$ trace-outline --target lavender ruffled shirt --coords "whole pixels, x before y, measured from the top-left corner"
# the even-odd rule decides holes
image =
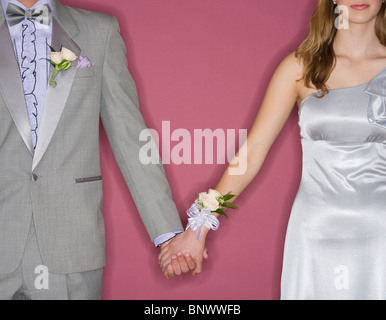
[[[49,79],[49,64],[47,60],[50,50],[47,44],[51,44],[52,32],[52,23],[49,25],[42,24],[36,21],[25,20],[13,26],[7,24],[22,78],[25,95],[28,114],[31,127],[31,133],[34,147],[36,147],[46,94],[47,87]],[[14,4],[25,10],[32,10],[38,6],[47,4],[52,9],[52,0],[39,0],[32,8],[27,8],[21,3],[15,0],[1,0],[2,9],[6,18],[7,7],[10,3]]]

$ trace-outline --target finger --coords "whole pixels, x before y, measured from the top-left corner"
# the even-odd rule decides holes
[[[193,272],[192,275],[193,273],[193,277],[194,276],[202,272],[202,260],[198,261],[196,261],[196,267]]]
[[[172,258],[172,265],[174,272],[174,274],[178,276],[182,274],[181,268],[176,255],[173,255]],[[169,272],[169,269],[168,270]]]
[[[174,270],[171,264],[171,262],[163,268],[162,272],[165,278],[168,279],[174,278],[175,276]]]
[[[174,271],[170,263],[169,265],[164,268],[162,272],[166,279],[169,279],[174,277]]]
[[[164,271],[165,273],[166,268],[167,270],[168,265],[172,264],[171,263],[171,259],[169,256],[168,258],[162,261],[160,265],[161,268],[163,273]]]
[[[170,256],[166,253],[163,254],[163,255],[159,257],[158,263],[161,265],[165,264],[164,263],[164,261],[166,261],[169,257]]]
[[[209,255],[208,257],[208,248],[205,248],[203,253],[203,257],[204,259],[208,259]]]
[[[159,263],[161,266],[165,266],[169,263],[171,262],[171,252],[167,252],[163,254],[160,258]]]
[[[168,252],[170,247],[168,246],[166,247],[165,247],[161,249],[159,254],[158,257],[159,262],[161,261],[163,256]]]
[[[196,263],[194,262],[193,258],[188,251],[184,255],[189,268],[189,270],[193,271],[196,267]]]
[[[162,272],[165,278],[168,279],[169,279],[169,276],[166,268],[162,270]]]
[[[182,273],[186,273],[190,271],[189,267],[184,255],[183,256],[182,252],[178,252],[177,255],[178,262]]]
[[[166,269],[167,275],[170,278],[174,278],[175,276],[175,274],[173,266],[170,264],[169,264]]]

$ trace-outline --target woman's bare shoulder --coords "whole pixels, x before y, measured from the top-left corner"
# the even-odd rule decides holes
[[[296,55],[296,52],[292,52],[284,58],[279,65],[277,71],[283,75],[294,80],[295,82],[303,77],[303,63],[301,58]]]
[[[271,85],[277,89],[278,87],[282,88],[286,87],[290,90],[292,95],[299,96],[299,90],[301,89],[303,81],[300,80],[303,78],[303,65],[301,59],[297,57],[295,52],[292,52],[285,57],[280,63],[277,68],[271,80]]]

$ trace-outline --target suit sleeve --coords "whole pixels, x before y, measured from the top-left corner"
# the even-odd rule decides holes
[[[137,92],[135,83],[128,69],[126,54],[126,48],[119,31],[119,26],[116,18],[112,17],[106,45],[106,50],[102,74],[102,92],[101,119],[117,163],[129,188],[134,201],[149,235],[152,240],[164,234],[183,230],[180,218],[172,196],[169,184],[162,164],[152,164],[146,165],[142,164],[139,158],[139,153],[143,143],[139,139],[140,133],[147,128],[140,111]]]

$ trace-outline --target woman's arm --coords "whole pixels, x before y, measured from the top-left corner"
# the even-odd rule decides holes
[[[299,83],[297,80],[302,77],[302,68],[293,53],[283,60],[276,70],[270,82],[261,106],[246,140],[239,150],[234,159],[241,163],[247,163],[245,174],[231,175],[230,170],[238,167],[238,163],[230,164],[214,189],[223,194],[230,192],[239,196],[259,172],[270,149],[275,140],[284,126],[299,96]]]
[[[302,77],[302,68],[297,59],[293,53],[285,58],[278,67],[271,80],[259,111],[245,143],[240,148],[234,159],[238,159],[240,163],[247,163],[247,168],[243,174],[235,175],[230,175],[230,169],[234,169],[239,165],[232,161],[215,187],[217,191],[223,194],[230,192],[236,196],[232,201],[241,194],[258,173],[267,155],[269,150],[282,129],[290,114],[299,96],[299,86],[302,82],[296,81]],[[205,249],[205,240],[209,230],[205,227],[201,236],[200,241],[196,241],[196,234],[190,229],[179,235],[172,241],[162,248],[159,257],[160,265],[166,278],[183,273],[181,269],[189,270],[180,255],[178,260],[175,255],[179,247],[183,247],[177,243],[189,243],[190,251],[191,255],[195,258],[196,267],[193,274],[201,273],[202,267],[202,256],[207,257],[207,253]],[[213,213],[216,217],[219,214]]]

